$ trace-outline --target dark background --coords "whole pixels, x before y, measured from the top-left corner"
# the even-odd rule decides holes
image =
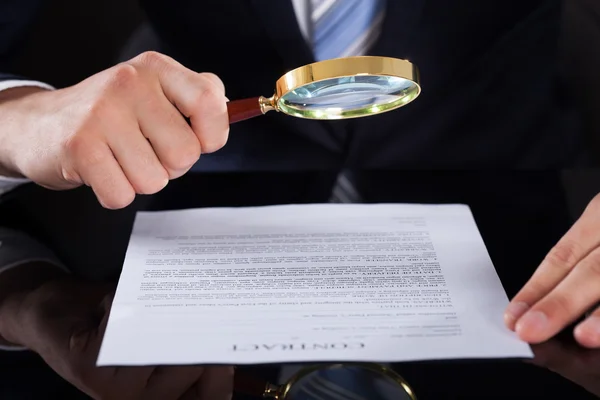
[[[71,85],[101,70],[111,66],[138,32],[143,29],[145,18],[136,0],[90,0],[86,1],[70,0],[47,0],[43,11],[39,17],[36,25],[23,50],[18,69],[28,76],[48,82],[58,87]],[[600,56],[600,3],[596,0],[564,0],[564,12],[561,60],[567,77],[572,84],[573,93],[581,104],[590,133],[600,133],[600,127]],[[592,138],[595,143],[600,143],[600,139]]]
[[[114,64],[130,45],[132,38],[143,34],[144,16],[134,0],[48,0],[46,5],[23,49],[17,69],[29,77],[47,82],[58,87],[68,86]],[[584,116],[590,144],[600,152],[600,0],[567,0],[565,4],[560,60],[566,77],[571,83],[571,93],[579,104]],[[25,357],[0,353],[0,375],[11,369],[15,381],[0,380],[0,388],[16,384],[18,380],[38,385],[44,399],[56,398],[53,386],[45,384],[55,379],[51,371],[40,368],[41,362],[35,356]],[[568,193],[573,216],[577,216],[593,196],[600,192],[600,170],[563,171],[564,183]],[[68,396],[62,392],[60,398],[75,398]],[[36,372],[33,378],[31,371],[35,368]]]

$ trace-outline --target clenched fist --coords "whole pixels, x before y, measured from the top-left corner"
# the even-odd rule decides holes
[[[212,74],[191,71],[167,56],[149,51],[131,60],[99,73],[72,87],[54,91],[39,90],[22,96],[5,95],[0,105],[0,165],[13,176],[25,176],[40,185],[55,190],[69,189],[84,185],[91,186],[103,207],[113,209],[123,208],[132,202],[136,194],[153,194],[164,188],[170,180],[185,174],[199,158],[202,153],[211,153],[223,147],[228,139],[229,123],[224,86],[220,79]]]

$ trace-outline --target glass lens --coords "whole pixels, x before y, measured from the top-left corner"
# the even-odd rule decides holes
[[[382,373],[358,366],[341,366],[336,367],[320,369],[308,374],[293,385],[284,400],[413,400],[412,396],[400,383]]]
[[[397,108],[410,102],[419,95],[419,87],[413,82],[403,78],[391,76],[359,75],[350,77],[343,77],[315,82],[301,87],[282,96],[279,100],[278,105],[281,111],[294,116],[315,119],[341,119],[371,115]]]

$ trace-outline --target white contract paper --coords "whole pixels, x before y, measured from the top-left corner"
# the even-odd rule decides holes
[[[325,204],[321,205],[290,205],[249,208],[214,208],[161,212],[142,212],[137,215],[99,356],[98,366],[221,364],[230,365],[305,362],[395,362],[421,360],[503,358],[532,358],[531,349],[504,326],[503,313],[508,301],[469,208],[463,205],[351,204]]]

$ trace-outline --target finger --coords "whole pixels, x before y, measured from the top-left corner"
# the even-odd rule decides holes
[[[600,309],[596,309],[593,313],[588,316],[584,321],[578,324],[574,331],[574,336],[578,343],[585,347],[590,348],[600,348]]]
[[[582,315],[600,300],[600,247],[585,257],[551,292],[532,306],[516,323],[515,330],[521,339],[530,343],[539,343],[550,338]]]
[[[92,188],[100,203],[104,207],[110,209],[120,209],[129,205],[135,199],[135,191],[114,156],[108,144],[93,138],[80,137],[70,145],[75,155],[75,164],[72,169],[81,177],[81,181]],[[72,175],[71,174],[63,172],[63,174]]]
[[[203,73],[204,76],[208,79],[215,85],[217,89],[225,95],[226,90],[223,81],[216,75],[212,73]]]
[[[230,130],[229,117],[227,105],[228,100],[225,96],[224,92],[219,88],[223,85],[212,84],[212,89],[203,85],[207,81],[211,82],[215,79],[207,78],[207,76],[215,77],[215,75],[198,74],[195,78],[198,87],[196,97],[192,98],[190,106],[193,108],[190,118],[193,129],[200,141],[203,154],[209,154],[215,152],[225,146],[227,142]]]
[[[181,400],[230,400],[233,398],[234,376],[234,371],[233,367],[211,367],[206,369],[200,380],[181,397]]]
[[[163,96],[156,96],[152,99],[142,103],[137,112],[140,127],[144,136],[148,139],[162,166],[163,170],[167,170],[168,178],[175,179],[186,173],[199,159],[201,152],[200,142],[192,129],[178,110]]]
[[[141,194],[153,194],[158,192],[164,188],[169,182],[169,175],[159,160],[154,150],[148,141],[140,131],[140,126],[132,124],[115,124],[115,126],[125,127],[122,132],[112,132],[107,139],[110,147],[116,159],[119,163],[126,177],[136,193]]]
[[[149,379],[142,398],[150,400],[177,400],[193,387],[195,383],[199,380],[204,372],[204,368],[193,366],[191,367],[171,367],[157,368],[152,374]]]
[[[180,112],[190,119],[192,128],[199,140],[201,145],[202,153],[211,153],[223,147],[228,139],[229,129],[229,119],[227,109],[227,101],[222,84],[216,83],[218,78],[213,74],[197,73],[186,68],[171,58],[154,52],[147,52],[133,60],[134,65],[140,65],[157,73],[162,90],[170,102],[175,105]]]
[[[596,198],[590,204],[581,217],[571,228],[548,254],[530,279],[517,295],[513,298],[506,310],[504,316],[505,322],[509,329],[514,330],[517,321],[528,309],[545,296],[561,281],[568,275],[575,265],[600,244],[600,235],[589,234],[600,226],[600,215],[597,204],[600,200]]]

